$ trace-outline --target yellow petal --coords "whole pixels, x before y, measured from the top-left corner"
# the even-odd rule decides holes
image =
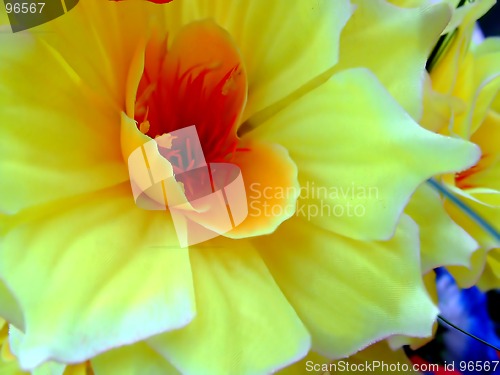
[[[12,353],[14,352],[17,354],[20,342],[23,336],[23,333],[12,326],[5,325],[0,331],[0,374],[5,375],[14,375],[29,374],[20,369],[16,356]],[[94,374],[90,368],[90,363],[87,362],[73,365],[67,365],[51,361],[49,361],[44,363],[30,372],[31,375],[89,375]],[[11,335],[9,344],[8,335],[9,330]],[[13,352],[10,350],[10,342],[13,346]],[[2,320],[0,318],[0,328],[2,324]],[[1,337],[3,333],[5,333],[5,337]]]
[[[88,367],[87,363],[82,363],[80,364],[74,365],[70,365],[65,368],[63,375],[91,375],[88,371]]]
[[[431,76],[434,89],[441,93],[446,94],[452,93],[457,84],[457,79],[461,79],[461,74],[457,73],[462,69],[463,59],[468,51],[474,27],[476,21],[489,10],[494,3],[494,0],[486,0],[482,1],[475,1],[465,7],[459,12],[455,11],[455,17],[458,13],[458,19],[461,19],[460,26],[457,31],[432,67]],[[453,23],[458,23],[454,19]]]
[[[11,324],[9,327],[9,339],[8,348],[10,349],[11,361],[15,362],[17,366],[21,366],[17,359],[19,352],[19,348],[24,336],[23,332],[22,332],[13,326]],[[52,361],[48,361],[33,369],[29,373],[32,375],[44,375],[48,374],[53,375],[63,375],[66,365]]]
[[[190,250],[190,254],[195,285],[197,312],[195,319],[185,328],[169,333],[162,334],[147,341],[167,358],[184,374],[204,374],[209,375],[270,373],[300,359],[308,352],[310,344],[310,336],[276,284],[257,252],[251,248],[246,240],[233,240],[218,238]]]
[[[290,158],[286,149],[278,145],[255,142],[249,139],[241,145],[244,151],[236,152],[231,162],[237,164],[241,169],[246,191],[248,208],[248,216],[238,227],[223,235],[232,238],[239,238],[272,233],[283,221],[291,217],[295,212],[297,199],[300,192],[297,175],[297,168],[295,164]]]
[[[478,149],[470,143],[436,135],[419,127],[395,102],[374,76],[364,69],[354,69],[334,75],[328,82],[314,90],[249,133],[245,137],[281,144],[288,149],[300,172],[299,181],[306,190],[299,201],[308,208],[324,209],[322,213],[310,218],[315,224],[344,235],[360,239],[386,239],[392,236],[397,221],[410,196],[421,183],[433,175],[446,171],[462,170],[474,164],[478,158]]]
[[[5,8],[1,6],[0,11],[0,30],[3,32],[11,32],[11,30],[9,26],[9,20],[8,15]]]
[[[129,186],[125,184],[99,193],[81,196],[64,202],[64,208],[50,206],[29,211],[12,218],[9,229],[2,241],[0,256],[0,274],[17,300],[24,313],[26,336],[21,340],[18,356],[23,368],[32,368],[49,358],[64,362],[82,362],[100,352],[119,345],[129,344],[161,332],[183,326],[191,320],[194,314],[194,299],[188,254],[185,249],[179,249],[170,218],[163,212],[146,211],[135,206]]]
[[[471,8],[477,7],[477,2],[482,3],[484,13],[495,4],[495,0],[486,0],[462,2],[462,6],[458,7],[460,0],[391,0],[387,0],[391,3],[400,7],[415,8],[419,7],[424,8],[431,6],[437,2],[446,3],[453,8],[453,13],[452,18],[443,33],[443,35],[450,33],[463,24],[469,22],[467,19]]]
[[[492,250],[487,254],[486,261],[486,265],[482,275],[477,284],[481,289],[486,290],[500,289],[500,248]]]
[[[0,318],[0,343],[4,341],[7,336],[8,332],[7,326],[7,322],[2,318]]]
[[[119,114],[104,105],[104,101],[93,96],[71,77],[64,65],[45,44],[31,40],[28,34],[14,34],[0,33],[0,77],[0,121],[2,128],[0,143],[0,211],[13,213],[30,206],[87,192],[94,191],[117,184],[127,179],[127,172],[121,160],[119,144],[115,141],[119,138]],[[26,71],[30,71],[32,79],[26,79]]]
[[[5,284],[0,277],[0,316],[13,324],[18,327],[23,328],[24,326],[24,319],[18,302],[9,289]]]
[[[462,114],[466,111],[466,104],[460,99],[449,94],[442,94],[434,90],[429,76],[425,74],[424,91],[423,114],[419,123],[425,128],[431,131],[440,133],[445,132],[452,124],[454,120],[454,116]]]
[[[386,242],[363,242],[336,235],[301,219],[293,219],[284,223],[273,236],[261,237],[254,239],[262,256],[286,296],[304,322],[311,333],[313,341],[313,350],[331,358],[340,358],[350,355],[376,341],[394,334],[404,334],[412,336],[429,336],[437,311],[428,297],[422,282],[419,262],[417,226],[407,217],[403,217],[394,237]]]
[[[419,9],[404,9],[395,7],[382,0],[355,0],[356,10],[341,34],[340,59],[335,71],[339,71],[356,67],[365,67],[371,70],[406,111],[417,121],[421,116],[422,110],[422,76],[425,71],[425,63],[440,34],[450,19],[450,8],[444,4],[440,4]]]
[[[241,50],[248,74],[249,96],[244,116],[245,119],[288,95],[324,71],[335,65],[338,59],[340,34],[352,11],[351,5],[348,0],[324,1],[295,0],[297,1],[279,0],[270,2],[265,0],[248,0],[236,2],[229,0],[209,0],[205,2],[205,8],[197,17],[214,17],[216,22],[228,30]]]
[[[426,273],[437,267],[451,265],[457,265],[468,266],[470,263],[470,258],[472,254],[478,247],[476,241],[463,229],[451,220],[444,207],[444,204],[437,193],[429,185],[425,184],[420,186],[412,197],[405,211],[419,226],[421,246],[421,252],[422,272]]]
[[[98,356],[92,359],[92,367],[96,374],[115,375],[138,375],[142,374],[153,375],[176,375],[180,374],[170,363],[157,353],[144,342],[141,342],[136,344],[113,349]]]
[[[147,1],[123,1],[119,3],[112,1],[90,0],[79,1],[79,5],[63,16],[37,27],[34,37],[49,45],[68,70],[81,80],[81,86],[86,87],[116,110],[123,110],[126,91],[127,77],[137,46],[142,43],[153,27],[157,26],[161,21],[162,15],[157,6]],[[54,81],[53,76],[47,75],[50,82]],[[30,64],[36,65],[38,61]]]
[[[486,260],[487,252],[484,248],[480,248],[472,255],[470,265],[469,267],[457,266],[450,266],[446,269],[451,273],[457,284],[461,288],[469,288],[475,285],[484,271]]]
[[[454,266],[449,268],[458,285],[463,288],[467,288],[477,283],[481,275],[485,270],[488,272],[492,271],[485,267],[489,252],[497,249],[500,245],[499,241],[477,224],[474,220],[455,205],[446,200],[445,206],[453,220],[463,227],[470,234],[476,239],[482,247],[472,255],[470,267],[464,267]],[[453,187],[452,190],[459,193],[462,200],[475,212],[495,228],[500,221],[500,192],[490,189],[486,189],[476,188],[463,191]]]
[[[14,361],[8,362],[4,362],[0,360],[0,374],[3,375],[28,375],[29,373],[23,371],[19,368],[18,364]]]
[[[455,120],[451,131],[467,139],[471,137],[482,124],[488,114],[490,107],[500,88],[500,47],[496,50],[492,51],[488,49],[484,50],[479,49],[474,54],[469,53],[462,63],[458,74],[456,86],[454,90],[454,95],[462,99],[467,105],[467,110],[463,113],[459,114]]]
[[[489,223],[495,227],[500,221],[500,192],[493,190],[487,191],[483,193],[481,190],[468,189],[459,196],[471,209]],[[446,209],[453,220],[468,232],[484,249],[489,250],[499,246],[498,238],[496,239],[477,224],[475,220],[465,213],[455,205],[447,200],[445,204]]]
[[[433,325],[432,330],[432,334],[425,337],[414,337],[399,335],[394,335],[388,338],[386,341],[393,350],[397,350],[402,348],[403,346],[408,345],[414,350],[419,348],[433,340],[438,327],[437,319]],[[423,275],[423,281],[427,291],[432,300],[437,307],[438,304],[438,298],[436,280],[436,275],[434,271],[431,271]]]
[[[474,63],[474,87],[475,89],[474,96],[471,100],[470,117],[467,119],[470,124],[470,134],[473,134],[482,124],[493,101],[499,92],[500,86],[500,47],[493,51],[488,51],[485,53],[476,52]]]
[[[471,136],[471,141],[480,146],[482,153],[481,160],[469,171],[472,173],[465,173],[463,178],[460,182],[458,186],[464,189],[479,188],[487,188],[500,192],[500,147],[498,141],[500,138],[500,115],[490,110],[478,130]]]

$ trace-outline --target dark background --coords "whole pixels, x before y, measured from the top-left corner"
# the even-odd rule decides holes
[[[483,17],[479,21],[480,26],[485,36],[500,36],[500,5],[497,1],[497,4]]]

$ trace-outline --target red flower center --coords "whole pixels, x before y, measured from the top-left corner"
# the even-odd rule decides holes
[[[205,157],[207,162],[228,161],[237,148],[238,142],[236,132],[242,110],[246,100],[247,88],[246,77],[238,51],[225,31],[209,21],[195,22],[181,30],[169,49],[166,39],[152,38],[147,47],[143,74],[137,91],[134,118],[137,122],[139,130],[153,139],[164,134],[190,126],[195,125]],[[172,149],[172,156],[179,162],[174,165],[175,174],[196,167],[196,160],[190,157],[190,139],[176,141],[184,143],[184,156],[179,155],[178,150]]]

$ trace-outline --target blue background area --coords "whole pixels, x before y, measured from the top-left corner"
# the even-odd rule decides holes
[[[486,36],[500,36],[500,5],[498,2],[486,15],[479,20],[479,23],[483,32]]]

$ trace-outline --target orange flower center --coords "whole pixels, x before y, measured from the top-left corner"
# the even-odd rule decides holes
[[[134,117],[140,131],[153,139],[164,134],[187,127],[195,125],[207,163],[226,161],[236,152],[238,141],[236,131],[246,99],[247,91],[246,77],[239,53],[226,32],[208,20],[194,23],[181,30],[175,39],[171,47],[167,50],[167,40],[153,37],[148,44],[146,51],[144,70],[137,90]],[[166,159],[178,161],[173,164],[175,174],[189,169],[196,168],[198,160],[190,156],[190,139],[178,139],[176,143],[183,143],[184,152],[180,155],[178,149],[173,149]]]

